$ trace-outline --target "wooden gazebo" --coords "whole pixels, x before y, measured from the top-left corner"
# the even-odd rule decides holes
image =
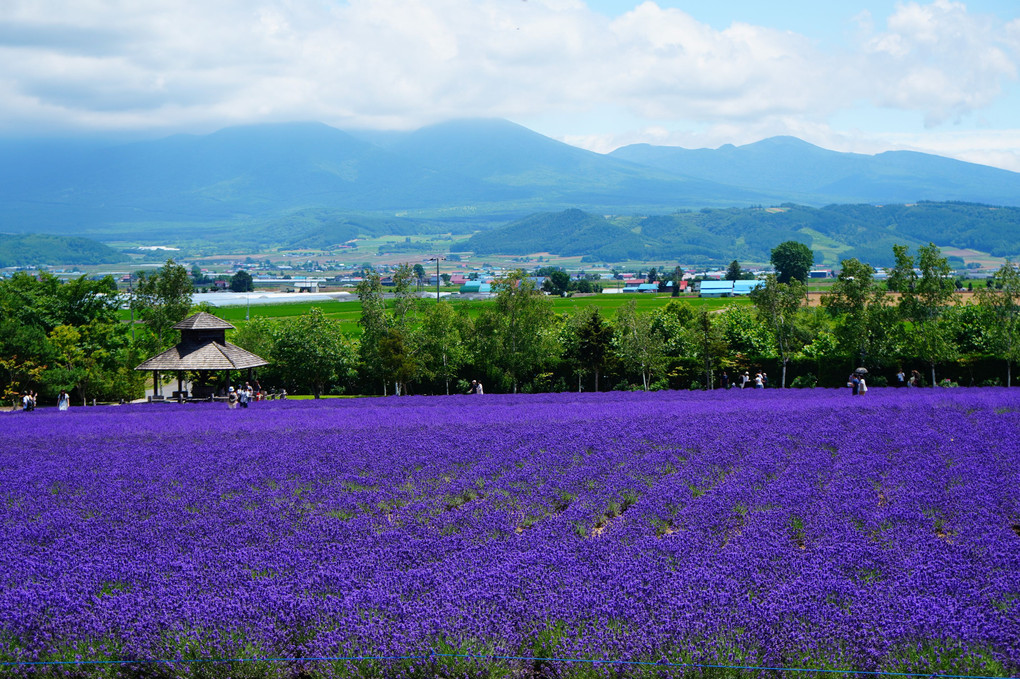
[[[153,371],[154,394],[160,395],[160,372],[177,372],[178,399],[184,398],[183,373],[189,371],[199,372],[202,376],[214,371],[249,370],[249,377],[253,368],[269,364],[264,359],[225,340],[226,329],[235,329],[231,324],[209,313],[199,312],[172,326],[181,331],[181,341],[173,347],[147,360],[134,369],[140,371]],[[212,397],[214,388],[204,384],[194,387],[193,397]]]

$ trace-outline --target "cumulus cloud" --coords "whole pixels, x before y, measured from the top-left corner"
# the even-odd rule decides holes
[[[343,127],[409,128],[453,117],[492,116],[520,119],[544,115],[588,115],[601,109],[625,110],[648,125],[690,124],[732,130],[744,138],[751,130],[793,131],[821,127],[832,113],[864,102],[921,113],[933,126],[983,108],[1002,94],[1003,82],[1015,79],[1020,51],[1020,23],[1003,24],[948,0],[900,4],[879,30],[873,17],[861,16],[859,43],[838,53],[795,33],[739,23],[718,31],[680,10],[645,2],[614,20],[592,11],[580,0],[353,0],[344,4],[314,0],[129,1],[125,0],[8,0],[0,6],[0,133],[47,129],[152,130],[210,129],[240,122],[318,120]]]
[[[863,46],[859,61],[861,70],[872,77],[869,94],[876,103],[891,107],[919,111],[924,114],[928,125],[936,125],[972,112],[990,104],[1001,94],[1004,80],[1016,80],[1020,52],[1016,38],[1017,22],[1003,26],[994,16],[971,14],[963,3],[946,0],[937,0],[927,5],[912,2],[900,5],[887,22],[886,30],[872,35]]]

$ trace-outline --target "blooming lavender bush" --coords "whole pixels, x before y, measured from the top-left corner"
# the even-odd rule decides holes
[[[6,665],[7,674],[123,676],[663,676],[661,667],[561,662],[543,658],[1008,676],[1020,672],[1020,404],[1011,389],[962,390],[873,390],[864,398],[827,390],[448,397],[257,403],[245,411],[210,405],[148,405],[3,415],[0,428],[0,662],[131,660],[139,664],[71,666]],[[356,657],[392,659],[146,664],[151,659]],[[525,657],[529,660],[457,658],[458,654]],[[732,677],[732,670],[677,670]]]

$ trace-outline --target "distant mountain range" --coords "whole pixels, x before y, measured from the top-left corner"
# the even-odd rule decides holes
[[[450,122],[404,133],[345,132],[316,122],[236,127],[203,136],[184,135],[118,145],[22,141],[0,142],[0,232],[57,234],[152,243],[211,242],[260,245],[333,244],[361,235],[477,232],[535,215],[577,209],[592,215],[666,215],[685,210],[798,204],[816,208],[836,203],[873,204],[956,201],[1002,205],[1020,205],[1020,174],[921,153],[889,152],[872,156],[828,151],[791,137],[778,137],[745,146],[695,150],[634,144],[603,155],[566,145],[504,120],[468,120]],[[592,238],[636,241],[632,236],[589,223]]]

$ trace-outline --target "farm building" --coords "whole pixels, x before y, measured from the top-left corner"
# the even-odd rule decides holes
[[[761,281],[753,280],[723,281],[709,281],[707,280],[700,283],[699,297],[717,297],[744,296],[748,295],[756,288],[762,285]]]
[[[625,285],[621,291],[625,293],[653,293],[658,292],[658,283],[640,283],[629,281],[625,281]]]
[[[733,282],[733,295],[748,295],[756,288],[761,286],[763,282],[756,280],[739,280]]]
[[[459,293],[491,293],[491,284],[478,281],[466,281],[459,289]]]
[[[733,281],[713,281],[705,280],[700,282],[699,293],[699,297],[727,297],[733,294]]]

